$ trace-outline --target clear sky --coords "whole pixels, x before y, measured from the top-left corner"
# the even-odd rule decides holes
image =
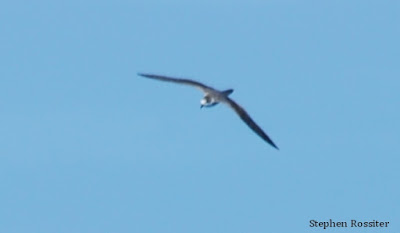
[[[207,233],[324,232],[320,229],[310,228],[309,220],[326,221],[390,221],[389,227],[378,232],[400,232],[399,196],[400,132],[400,1],[292,1],[192,1],[27,1],[3,1],[0,11],[0,232],[9,233],[102,233],[127,232],[150,233]],[[231,97],[244,107],[282,150],[277,151],[259,138],[225,105],[200,110],[201,92],[191,88],[137,77],[136,72],[146,72],[195,79],[220,89],[236,89]],[[354,229],[332,229],[336,232],[374,232],[378,229]]]

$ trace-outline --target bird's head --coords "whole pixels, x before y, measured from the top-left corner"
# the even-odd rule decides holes
[[[202,108],[206,105],[207,105],[208,102],[206,97],[205,96],[202,100],[201,98],[200,105],[201,103],[200,108]]]

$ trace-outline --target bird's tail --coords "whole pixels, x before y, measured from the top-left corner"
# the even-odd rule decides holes
[[[226,96],[228,96],[232,93],[233,93],[234,90],[233,89],[229,89],[221,92]]]

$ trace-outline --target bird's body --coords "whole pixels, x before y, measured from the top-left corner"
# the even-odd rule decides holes
[[[205,95],[201,101],[201,107],[210,107],[214,106],[219,103],[225,101],[228,97],[233,91],[233,89],[229,89],[224,91],[208,90],[209,91],[205,93]]]
[[[219,91],[213,88],[196,81],[188,79],[182,79],[164,76],[151,74],[143,74],[139,73],[139,75],[144,77],[168,82],[172,82],[180,84],[189,85],[197,88],[204,92],[204,97],[200,100],[201,107],[211,107],[217,105],[218,103],[222,103],[226,104],[233,109],[246,124],[257,134],[265,141],[275,148],[278,149],[278,148],[275,144],[260,127],[256,124],[245,110],[228,96],[233,92],[233,89],[229,89],[224,91]]]

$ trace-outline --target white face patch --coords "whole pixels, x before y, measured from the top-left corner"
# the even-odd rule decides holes
[[[203,105],[204,105],[208,102],[204,99],[201,99],[200,103]]]

